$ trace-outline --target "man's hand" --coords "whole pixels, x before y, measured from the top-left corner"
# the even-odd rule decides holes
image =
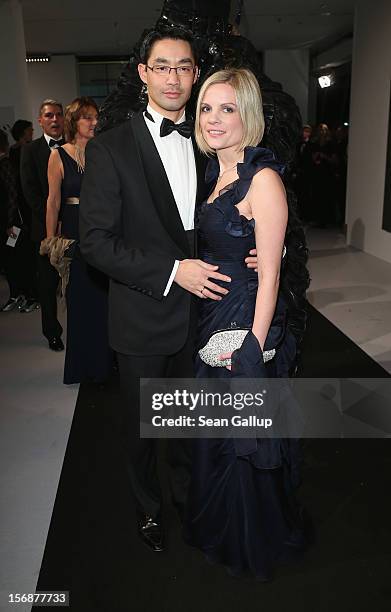
[[[250,256],[245,259],[245,263],[246,263],[248,268],[253,269],[257,272],[258,272],[258,267],[257,250],[253,249],[249,251]]]
[[[227,295],[228,290],[209,279],[213,279],[226,282],[230,282],[231,278],[218,272],[218,266],[212,265],[204,262],[198,259],[185,259],[180,262],[175,276],[174,281],[183,288],[201,298],[209,298],[217,301],[223,298],[219,295],[215,294]]]
[[[10,228],[7,228],[7,235],[12,238],[16,238],[17,237],[17,233],[16,235],[13,229],[13,227]]]

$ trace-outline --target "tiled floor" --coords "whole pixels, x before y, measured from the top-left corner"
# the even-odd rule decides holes
[[[40,312],[27,313],[0,313],[0,328],[1,342],[0,353],[1,391],[0,426],[0,486],[1,492],[0,551],[2,560],[0,574],[0,611],[11,609],[7,604],[8,593],[33,592],[36,584],[78,390],[77,386],[65,387],[62,382],[63,353],[52,353],[40,333]],[[311,251],[310,266],[312,281],[309,296],[311,303],[386,369],[391,373],[391,265],[369,255],[346,247],[343,236],[331,231],[311,229],[308,233],[308,240]],[[0,285],[0,303],[4,303],[8,297],[4,280]],[[29,610],[29,606],[21,605],[18,610]]]
[[[308,240],[310,251],[310,271],[312,280],[308,296],[311,303],[350,338],[389,372],[391,372],[391,264],[345,245],[344,237],[332,231],[311,229],[308,234]]]
[[[0,360],[1,384],[0,430],[0,479],[1,501],[0,538],[0,611],[11,610],[7,603],[9,593],[32,593],[35,589],[71,423],[79,386],[65,387],[62,383],[62,372],[64,353],[55,353],[49,350],[40,330],[40,311],[22,314],[18,312],[0,313],[0,333],[1,337]],[[0,303],[4,303],[8,297],[3,278],[0,287]],[[32,607],[20,604],[18,610],[28,610]]]

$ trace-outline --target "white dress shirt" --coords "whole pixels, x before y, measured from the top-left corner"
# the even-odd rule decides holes
[[[194,229],[194,218],[197,183],[197,178],[193,147],[191,138],[185,138],[175,131],[164,137],[160,137],[160,127],[164,117],[148,105],[147,109],[154,121],[144,117],[147,126],[150,132],[164,167],[178,210],[185,231]],[[170,289],[180,262],[176,261],[167,284],[164,294],[165,297]],[[185,112],[177,122],[178,124],[185,120]]]
[[[57,139],[55,139],[49,136],[44,132],[43,134],[48,145],[49,146],[50,139],[51,140],[55,140],[56,142],[60,140],[62,140],[63,137],[61,137]],[[48,147],[52,150],[57,148],[59,147],[53,146],[52,147]]]

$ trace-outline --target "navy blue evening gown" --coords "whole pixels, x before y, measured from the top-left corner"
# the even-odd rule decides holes
[[[271,579],[273,566],[297,554],[305,545],[303,513],[293,494],[299,482],[300,453],[297,440],[263,439],[249,441],[229,439],[198,439],[193,441],[192,475],[184,527],[185,538],[188,543],[202,550],[210,561],[223,564],[231,574],[239,575],[248,571],[261,580]],[[257,273],[247,268],[244,261],[250,249],[255,247],[254,222],[240,215],[235,205],[242,201],[249,190],[253,176],[264,168],[270,168],[282,174],[283,166],[276,161],[271,151],[263,148],[246,147],[243,163],[238,164],[238,179],[223,189],[211,205],[206,202],[199,208],[197,225],[199,256],[202,260],[219,265],[219,272],[230,276],[229,293],[220,301],[200,300],[198,335],[198,348],[203,347],[214,331],[233,326],[251,328],[254,315],[258,281]],[[264,365],[258,341],[252,334],[248,334],[231,372],[224,368],[212,368],[196,357],[196,376],[202,378],[215,378],[235,376],[251,377],[286,377],[295,358],[297,341],[287,327],[287,306],[280,292],[274,317],[264,346],[265,350],[277,347],[276,356]],[[206,178],[212,192],[218,176],[219,168],[217,160],[213,159],[209,162]]]
[[[64,168],[64,175],[61,192],[62,201],[60,210],[61,232],[64,237],[75,239],[77,243],[71,264],[69,281],[66,291],[67,317],[67,328],[66,349],[63,382],[67,384],[78,383],[88,380],[99,382],[105,381],[109,375],[113,359],[108,340],[108,282],[106,278],[101,272],[90,266],[83,259],[78,246],[79,236],[79,204],[66,203],[69,198],[79,198],[83,174],[79,172],[75,161],[62,147],[58,149]]]

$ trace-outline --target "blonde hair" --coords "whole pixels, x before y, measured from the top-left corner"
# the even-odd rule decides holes
[[[257,79],[251,71],[241,68],[227,68],[210,75],[203,84],[200,90],[197,102],[195,126],[195,136],[198,147],[204,153],[208,155],[214,154],[215,151],[209,146],[203,136],[200,124],[200,118],[202,102],[206,92],[209,87],[215,84],[230,84],[235,91],[238,110],[243,126],[243,135],[239,147],[240,152],[247,146],[255,146],[259,144],[262,139],[265,126],[262,103],[261,93]]]

